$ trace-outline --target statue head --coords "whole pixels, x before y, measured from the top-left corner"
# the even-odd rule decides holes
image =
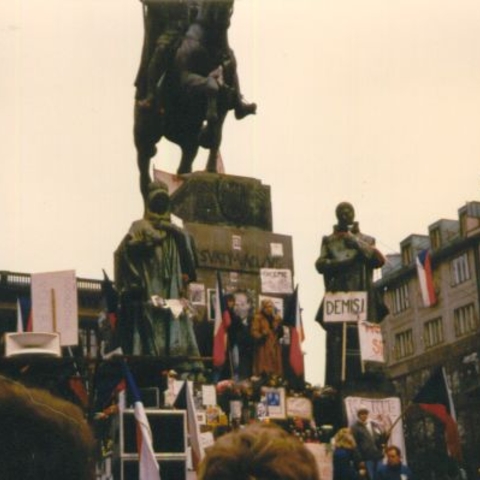
[[[222,30],[230,28],[230,22],[233,12],[234,0],[203,0],[201,4],[197,20],[210,28],[217,30]]]
[[[340,202],[337,206],[335,211],[339,226],[342,227],[346,227],[354,224],[355,213],[354,208],[352,204],[348,202]]]
[[[157,181],[149,183],[146,206],[148,219],[169,219],[170,213],[170,199],[168,191],[168,187],[165,183]]]

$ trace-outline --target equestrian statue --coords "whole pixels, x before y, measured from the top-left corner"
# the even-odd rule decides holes
[[[217,172],[217,158],[222,137],[222,127],[228,111],[233,109],[237,120],[256,113],[256,104],[245,102],[240,90],[234,51],[229,47],[228,33],[235,0],[142,0],[145,20],[145,36],[140,67],[135,84],[136,88],[134,134],[142,196],[146,198],[150,181],[150,160],[156,153],[156,144],[164,137],[180,146],[182,157],[176,174],[184,174],[192,172],[192,165],[200,147],[208,149],[209,153],[206,168],[208,172]]]

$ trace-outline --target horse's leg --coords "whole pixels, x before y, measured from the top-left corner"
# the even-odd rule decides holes
[[[206,168],[206,172],[217,173],[217,161],[220,147],[222,139],[223,124],[226,116],[226,112],[222,112],[221,116],[220,116],[218,121],[212,130],[212,143],[209,152]]]
[[[140,188],[143,199],[146,200],[148,193],[148,187],[152,180],[149,172],[150,160],[153,155],[150,155],[151,151],[148,151],[144,149],[139,149],[137,152],[137,162],[140,174]]]
[[[198,152],[198,144],[190,144],[186,145],[181,145],[182,154],[180,164],[177,170],[177,174],[184,174],[192,172],[192,165],[195,158]]]

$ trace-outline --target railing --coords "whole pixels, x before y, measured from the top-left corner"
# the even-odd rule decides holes
[[[30,285],[31,281],[31,276],[30,274],[15,272],[4,271],[0,271],[0,285],[5,286],[26,286]],[[97,292],[101,291],[101,280],[88,279],[82,278],[77,278],[77,286],[78,290],[85,291]]]

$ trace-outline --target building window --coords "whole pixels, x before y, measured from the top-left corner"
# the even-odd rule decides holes
[[[394,351],[395,357],[397,360],[413,355],[414,351],[413,334],[412,328],[403,332],[399,333],[395,335]]]
[[[475,331],[477,327],[477,322],[474,305],[472,303],[465,306],[458,308],[454,310],[454,325],[455,335],[459,337]]]
[[[409,299],[408,288],[408,284],[403,284],[393,290],[393,314],[398,314],[409,308],[410,304]]]
[[[441,233],[440,228],[435,228],[431,230],[430,235],[430,239],[431,245],[433,250],[438,250],[441,246]]]
[[[408,245],[405,245],[402,249],[402,257],[403,265],[407,266],[411,264],[413,260],[412,247],[409,243]]]
[[[465,253],[453,259],[450,263],[451,281],[451,285],[455,286],[464,282],[470,279],[470,271],[468,261],[468,257],[467,253]]]
[[[424,344],[426,349],[434,347],[434,346],[442,343],[444,339],[443,336],[443,325],[442,318],[441,317],[428,321],[424,325]]]

